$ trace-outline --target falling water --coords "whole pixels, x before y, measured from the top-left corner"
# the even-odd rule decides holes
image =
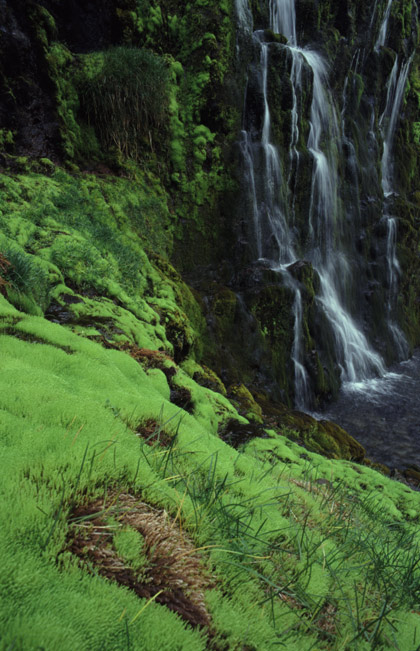
[[[344,306],[340,296],[340,283],[337,279],[337,268],[342,273],[344,280],[341,284],[345,285],[345,278],[348,267],[341,235],[340,213],[338,195],[337,151],[341,144],[341,139],[336,112],[327,83],[328,71],[323,58],[313,50],[291,47],[294,65],[300,55],[310,67],[313,74],[313,95],[310,120],[310,131],[307,146],[313,157],[314,162],[313,166],[309,223],[311,239],[310,249],[304,253],[318,273],[321,283],[321,292],[318,299],[333,329],[337,360],[340,366],[342,380],[351,382],[375,374],[383,374],[385,370],[380,356],[371,349],[366,338]],[[300,94],[301,74],[292,74],[295,95]],[[290,25],[295,25],[295,19],[286,18],[285,29],[290,29]],[[287,2],[283,6],[294,14],[294,4]],[[281,18],[285,14],[279,11],[277,15]],[[283,31],[281,22],[276,27]]]
[[[393,0],[388,0],[388,3],[385,12],[377,40],[374,47],[375,51],[377,51],[385,45],[388,30],[388,26],[391,10]]]
[[[311,392],[310,391],[308,374],[302,362],[302,321],[303,313],[301,292],[296,288],[294,305],[293,309],[294,313],[294,339],[292,353],[292,360],[294,364],[295,398],[295,404],[297,408],[303,409],[309,404]]]
[[[374,18],[375,20],[376,12],[377,8],[378,0],[375,0],[370,23],[369,27],[369,31],[371,31],[373,26]]]
[[[384,139],[383,147],[382,166],[382,185],[385,197],[389,195],[393,192],[392,187],[393,167],[392,160],[392,148],[398,119],[406,85],[408,73],[412,58],[405,63],[398,74],[399,64],[398,57],[396,57],[388,84],[387,99],[385,109],[381,117],[380,122]]]
[[[270,16],[270,29],[277,33],[281,33],[288,39],[288,43],[292,46],[297,46],[296,27],[296,17],[294,4],[294,0],[269,0]]]
[[[262,248],[261,227],[259,217],[259,211],[256,188],[252,144],[250,134],[244,130],[241,133],[241,139],[240,146],[243,162],[244,160],[244,179],[246,182],[246,186],[248,189],[248,195],[250,199],[252,219],[256,241],[257,257],[262,258]]]
[[[249,5],[248,0],[235,0],[235,8],[238,20],[238,24],[241,29],[247,33],[251,33],[252,29],[253,22],[252,17],[252,13]]]
[[[310,262],[320,280],[316,305],[326,316],[333,334],[335,356],[343,382],[355,382],[386,373],[380,354],[372,349],[360,325],[350,313],[348,295],[354,282],[355,262],[349,255],[349,225],[346,221],[341,195],[341,174],[337,166],[344,144],[348,153],[347,161],[356,193],[353,215],[360,214],[356,147],[351,138],[345,135],[345,114],[349,79],[348,75],[343,92],[343,110],[339,122],[333,96],[328,85],[329,69],[322,55],[309,48],[302,48],[297,44],[295,0],[268,0],[271,31],[286,35],[291,64],[290,76],[291,88],[289,162],[285,171],[273,138],[269,99],[268,72],[270,48],[275,46],[266,41],[267,35],[261,31],[253,32],[254,45],[259,54],[259,86],[262,103],[262,119],[259,138],[251,128],[243,130],[241,144],[245,177],[258,257],[269,261],[272,268],[282,273],[285,284],[294,292],[294,336],[291,357],[294,365],[295,399],[298,407],[305,407],[310,399],[310,385],[305,363],[301,284],[290,276],[288,266],[300,259]],[[312,92],[307,149],[312,158],[312,175],[307,223],[308,232],[303,249],[297,241],[294,226],[295,194],[291,185],[298,184],[299,167],[304,152],[299,150],[301,110],[309,70],[312,78]],[[384,146],[382,161],[382,185],[385,197],[392,193],[393,158],[391,153],[410,62],[400,65],[397,58],[389,79],[386,106],[380,121]],[[395,310],[399,273],[399,266],[396,254],[396,220],[384,212],[387,222],[387,260],[389,295],[388,321],[390,329],[401,347],[401,355],[406,354],[405,341],[392,316]],[[386,42],[392,0],[388,1],[374,50],[379,50]],[[354,76],[366,59],[366,49],[357,49],[353,56],[351,71]],[[238,12],[243,23],[248,24],[248,4],[237,0]],[[370,135],[375,139],[375,114],[373,109]],[[372,26],[377,8],[376,0],[371,20]]]
[[[388,83],[386,106],[380,120],[380,124],[383,137],[383,152],[381,164],[382,174],[382,187],[384,195],[384,204],[383,213],[387,223],[387,252],[386,250],[388,273],[388,301],[387,305],[388,321],[388,327],[397,350],[399,360],[407,359],[409,351],[409,346],[405,336],[395,321],[395,315],[397,299],[399,278],[401,273],[396,251],[397,243],[397,221],[389,212],[389,198],[395,193],[392,186],[393,174],[393,143],[407,80],[408,73],[412,58],[403,64],[399,72],[399,61],[397,56],[392,69]]]
[[[255,141],[250,132],[243,130],[241,148],[249,194],[251,199],[252,212],[258,259],[265,257],[275,261],[277,266],[289,264],[296,260],[291,233],[287,223],[287,191],[283,178],[283,172],[278,151],[271,139],[271,118],[267,92],[268,64],[268,44],[264,42],[264,32],[256,31],[253,36],[254,45],[260,50],[260,77],[259,81],[263,102],[263,121],[260,139]],[[256,179],[258,173],[258,184]]]

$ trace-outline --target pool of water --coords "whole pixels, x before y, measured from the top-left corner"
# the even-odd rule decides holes
[[[420,350],[416,350],[412,358],[390,368],[388,373],[383,377],[362,382],[345,384],[342,388],[338,401],[327,408],[325,412],[314,414],[318,419],[320,417],[334,421],[355,437],[365,448],[369,458],[393,468],[403,469],[412,464],[420,466]]]

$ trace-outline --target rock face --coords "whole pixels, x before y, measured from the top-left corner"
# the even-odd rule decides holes
[[[298,407],[319,405],[335,396],[342,380],[380,373],[385,364],[405,356],[420,342],[420,269],[418,253],[420,131],[416,4],[407,0],[371,2],[287,2],[280,13],[274,0],[245,2],[140,3],[130,0],[1,1],[0,6],[0,164],[16,171],[48,165],[43,159],[100,174],[134,175],[134,167],[154,175],[163,188],[167,210],[157,229],[162,247],[194,292],[188,310],[199,326],[201,342],[193,354],[217,373],[226,386],[244,383]],[[161,120],[140,125],[127,163],[122,132],[104,143],[100,114],[88,109],[87,98],[97,98],[98,79],[111,77],[105,50],[116,47],[153,51],[156,70],[165,68]],[[166,329],[181,362],[192,350],[184,327],[173,321]],[[122,126],[146,113],[140,98],[137,114],[118,107]],[[142,75],[144,93],[151,88],[151,58]],[[145,213],[156,214],[152,187]],[[133,108],[133,91],[128,91],[122,106]],[[149,239],[151,228],[144,236],[151,251],[157,248]]]
[[[418,340],[418,309],[404,286],[407,272],[418,290],[417,254],[407,254],[404,242],[405,220],[415,210],[398,162],[400,157],[410,156],[411,145],[406,137],[407,149],[398,144],[408,121],[400,121],[402,109],[405,117],[417,101],[412,80],[416,77],[417,9],[410,3],[377,3],[367,8],[349,2],[345,8],[338,3],[270,2],[252,4],[256,31],[247,33],[255,51],[245,98],[245,114],[242,151],[244,176],[242,212],[247,212],[247,240],[254,238],[253,254],[278,273],[278,281],[294,298],[286,309],[294,315],[294,336],[287,352],[294,378],[295,400],[308,404],[336,391],[339,382],[359,380],[384,372],[384,364],[394,359],[403,359]],[[287,45],[259,30],[268,25],[287,36]],[[321,366],[320,382],[315,379],[313,369]],[[303,274],[306,259],[313,272]]]

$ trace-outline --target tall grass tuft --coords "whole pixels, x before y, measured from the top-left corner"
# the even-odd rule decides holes
[[[162,127],[167,117],[169,101],[169,86],[170,80],[169,71],[164,61],[157,55],[145,49],[130,48],[121,46],[104,51],[95,69],[80,82],[80,94],[82,108],[89,122],[93,124],[103,145],[108,148],[115,148],[126,157],[137,158],[141,141],[148,141],[151,145],[153,129]]]

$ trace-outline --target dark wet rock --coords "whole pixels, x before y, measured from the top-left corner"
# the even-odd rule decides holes
[[[192,399],[191,392],[187,388],[178,386],[171,382],[170,401],[174,404],[187,412],[192,413],[194,409],[194,404]]]
[[[83,299],[79,296],[75,296],[70,294],[63,294],[59,297],[63,302],[69,305],[74,304],[83,303]]]
[[[283,45],[287,44],[287,38],[282,34],[278,34],[269,29],[265,29],[265,30],[261,32],[261,36],[260,37],[262,42],[271,43],[283,44]]]
[[[60,142],[59,125],[54,102],[54,87],[49,77],[41,43],[38,40],[35,28],[28,9],[29,4],[19,0],[13,2],[5,1],[0,4],[0,126],[15,133],[15,145],[14,154],[56,158],[60,151]]]
[[[263,422],[262,415],[262,410],[247,387],[244,384],[240,383],[229,386],[228,396],[234,403],[237,407],[240,413],[248,419],[261,424]]]
[[[112,0],[62,0],[58,3],[54,0],[43,0],[43,4],[53,16],[57,25],[59,39],[67,43],[72,52],[83,53],[101,49],[118,42],[122,36],[120,26],[117,19],[117,9],[116,5],[121,4]]]
[[[230,419],[219,431],[219,437],[224,441],[236,449],[241,445],[245,444],[255,438],[269,438],[268,434],[265,431],[263,425],[255,423],[242,423],[234,419]]]
[[[418,470],[418,466],[412,466],[403,471],[403,475],[407,481],[417,487],[420,487],[420,470]]]
[[[75,317],[73,312],[68,310],[63,305],[56,301],[52,301],[49,306],[47,311],[45,314],[45,318],[55,323],[62,324],[67,324],[73,322]],[[70,302],[64,301],[68,304],[72,304]]]
[[[220,379],[216,374],[216,373],[206,366],[202,364],[200,371],[196,371],[193,375],[193,380],[202,387],[207,388],[215,392],[220,393],[223,395],[226,395],[226,389],[223,383]]]
[[[320,283],[318,274],[310,262],[303,260],[298,260],[287,267],[288,272],[297,280],[302,284],[306,291],[313,295],[314,293],[318,293]]]

